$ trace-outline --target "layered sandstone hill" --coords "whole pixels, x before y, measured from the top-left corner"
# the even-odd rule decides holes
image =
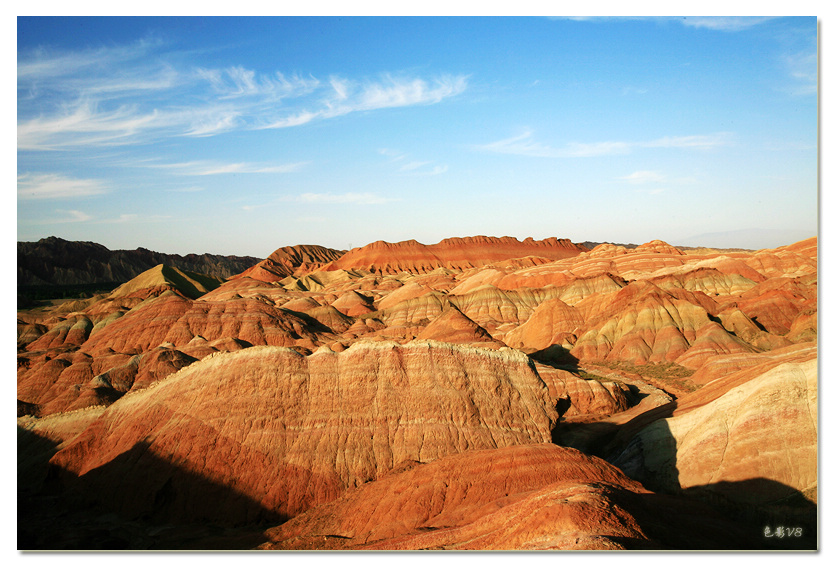
[[[448,549],[457,550],[577,550],[696,548],[740,546],[750,535],[702,505],[667,500],[650,492],[602,460],[557,445],[531,445],[461,453],[427,464],[403,464],[376,482],[368,483],[330,503],[321,505],[276,528],[267,530],[268,542],[261,549],[353,549],[390,550]],[[662,520],[669,517],[678,527],[689,526],[689,534],[673,538],[666,534]]]
[[[352,250],[326,268],[330,270],[357,270],[373,272],[393,273],[406,271],[422,273],[442,267],[451,269],[464,270],[510,259],[534,256],[555,260],[576,255],[586,249],[566,239],[549,238],[539,241],[530,238],[520,241],[512,237],[503,237],[499,238],[480,236],[446,239],[434,245],[425,245],[413,240],[394,243],[379,241],[366,246]]]
[[[68,481],[94,499],[122,513],[145,516],[160,513],[179,521],[213,517],[218,503],[224,519],[233,524],[246,523],[265,516],[293,516],[321,502],[330,501],[348,489],[385,474],[405,461],[427,462],[463,451],[550,442],[557,415],[544,385],[526,356],[511,350],[493,351],[427,342],[407,346],[361,344],[339,354],[323,349],[308,357],[280,347],[259,347],[211,356],[193,364],[145,391],[129,393],[108,408],[94,423],[53,457],[52,464],[66,472]],[[205,498],[204,480],[232,490],[224,500]],[[256,499],[261,511],[256,515],[243,499]],[[201,480],[186,479],[186,475],[199,475]]]
[[[202,255],[190,254],[184,256],[160,253],[141,248],[133,250],[111,250],[97,243],[68,241],[55,237],[49,237],[35,242],[17,242],[17,285],[70,285],[112,283],[124,283],[156,265],[163,264],[183,270],[224,279],[250,268],[261,260],[254,257],[225,256],[206,254]]]
[[[658,419],[641,429],[611,460],[630,474],[665,491],[697,487],[744,503],[773,504],[797,493],[814,500],[817,484],[817,351],[815,346],[801,345],[780,352],[757,355],[757,361],[743,368],[729,367],[724,361],[730,357],[719,358],[720,379],[654,413],[672,416]],[[762,477],[777,485],[764,488],[752,482]],[[640,428],[642,421],[633,424]]]
[[[180,352],[182,359],[203,357],[211,352],[261,344],[288,346],[309,352],[324,344],[340,351],[366,338],[404,342],[416,338],[498,347],[504,344],[560,362],[622,362],[632,364],[672,363],[694,370],[713,356],[771,350],[815,339],[817,321],[814,246],[806,243],[780,249],[720,257],[684,255],[659,241],[632,250],[601,245],[576,257],[528,266],[510,263],[460,271],[437,268],[425,274],[361,274],[356,271],[322,270],[272,283],[242,275],[204,294],[217,283],[166,266],[153,268],[107,296],[64,304],[40,315],[26,313],[18,315],[18,347],[22,349],[20,379],[53,359],[69,364],[76,349],[97,359],[112,354],[141,355],[164,345]],[[608,272],[582,276],[574,274],[583,263],[596,264],[597,256],[630,257],[638,266],[639,279],[629,280]],[[765,275],[746,265],[762,259]],[[686,262],[668,266],[655,255]],[[642,272],[649,260],[657,270],[648,276]],[[794,267],[794,257],[802,257],[805,266]],[[317,262],[309,262],[294,270],[310,269]],[[781,273],[771,270],[775,264],[783,264]],[[25,402],[37,401],[27,392]],[[308,261],[320,258],[306,253]],[[49,371],[61,367],[53,362]]]
[[[298,246],[283,247],[275,251],[267,258],[234,277],[247,277],[267,282],[274,282],[290,276],[301,275],[318,268],[341,257],[344,252],[317,245],[296,245]]]
[[[192,299],[197,298],[219,287],[223,280],[195,273],[184,272],[174,267],[163,265],[158,265],[116,288],[108,297],[112,299],[125,298],[136,298],[143,299],[161,294],[169,290]]]
[[[608,460],[632,477],[658,491],[680,493],[702,499],[753,522],[787,521],[805,530],[805,537],[815,539],[818,476],[817,395],[817,351],[815,346],[806,344],[759,355],[749,362],[741,355],[731,364],[728,356],[716,359],[720,377],[697,391],[632,421],[621,428],[614,442],[606,448]]]
[[[817,267],[815,239],[765,251],[682,251],[658,240],[634,248],[604,244],[585,251],[556,238],[539,241],[483,237],[445,240],[436,245],[375,243],[328,261],[335,251],[305,247],[281,248],[256,267],[223,283],[170,266],[155,266],[110,293],[18,312],[17,388],[19,424],[33,445],[46,445],[32,460],[61,467],[62,484],[54,482],[55,470],[38,469],[46,492],[59,491],[108,507],[127,520],[137,516],[243,524],[261,520],[270,526],[311,509],[306,525],[272,537],[275,547],[578,547],[570,541],[593,547],[681,546],[665,542],[673,534],[693,539],[664,516],[664,534],[652,535],[648,498],[683,511],[676,495],[694,495],[740,522],[742,510],[756,517],[777,504],[808,529],[814,492],[816,387]],[[579,478],[513,491],[503,501],[457,500],[458,508],[439,512],[459,517],[458,526],[413,525],[400,507],[402,524],[390,521],[384,536],[333,540],[316,538],[318,523],[375,523],[356,509],[372,502],[341,495],[379,496],[387,488],[413,503],[428,502],[395,478],[396,472],[438,481],[468,464],[465,453],[557,441],[607,458],[660,497],[614,481],[597,488]],[[519,513],[562,517],[568,527],[525,520],[526,530],[502,524]],[[634,517],[608,521],[608,504],[618,505]],[[576,463],[560,452],[549,461],[555,465]]]

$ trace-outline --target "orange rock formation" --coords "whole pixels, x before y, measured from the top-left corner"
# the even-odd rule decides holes
[[[174,534],[137,536],[134,546],[181,547],[182,523],[201,520],[226,526],[274,527],[256,541],[237,539],[248,548],[567,548],[684,548],[769,547],[748,536],[741,515],[755,528],[764,518],[785,517],[812,535],[786,546],[808,548],[815,539],[817,336],[817,240],[755,252],[683,251],[657,240],[633,249],[603,243],[589,251],[564,239],[451,238],[434,245],[379,242],[345,253],[308,245],[278,249],[266,260],[225,282],[160,264],[109,293],[18,312],[17,398],[25,494],[32,507],[50,507],[51,492],[63,492],[68,515],[78,503],[112,511],[119,519],[177,523]],[[677,530],[669,516],[690,525],[705,511],[713,526],[700,534]],[[555,440],[601,455],[612,464],[550,443]],[[35,512],[22,529],[39,532]],[[65,539],[80,535],[64,518]]]

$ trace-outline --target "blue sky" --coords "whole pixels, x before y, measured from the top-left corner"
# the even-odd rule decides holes
[[[658,238],[671,242],[762,247],[789,243],[818,233],[816,18],[499,18],[17,18],[17,239],[30,241],[51,235],[98,242],[110,248],[264,256],[283,245],[317,244],[345,250],[379,240],[433,243],[450,236],[484,235],[643,243]]]

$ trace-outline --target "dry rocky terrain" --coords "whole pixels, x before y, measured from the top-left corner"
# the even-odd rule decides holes
[[[377,242],[345,253],[312,245],[280,248],[264,260],[215,276],[169,263],[153,265],[110,292],[17,310],[18,549],[314,549],[815,550],[817,546],[817,239],[758,251],[681,250],[659,240],[635,247],[599,244],[589,248],[563,239],[451,238],[434,245]]]

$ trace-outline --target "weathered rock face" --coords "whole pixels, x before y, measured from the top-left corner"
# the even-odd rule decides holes
[[[488,332],[467,317],[451,304],[447,304],[443,312],[431,322],[418,334],[418,338],[424,340],[434,340],[448,343],[461,344],[480,344],[500,349],[504,344],[493,339]]]
[[[108,297],[112,299],[123,298],[127,299],[132,298],[145,299],[152,296],[156,296],[170,290],[192,299],[195,299],[219,287],[223,280],[193,273],[188,273],[167,265],[158,265],[116,288]]]
[[[499,238],[478,236],[446,239],[434,245],[425,245],[413,240],[390,244],[384,241],[379,241],[361,248],[351,250],[326,268],[331,270],[346,269],[390,273],[403,272],[422,273],[441,268],[464,270],[510,259],[532,256],[555,259],[559,259],[577,255],[585,249],[565,239],[561,240],[554,238],[538,241],[528,238],[521,242],[511,237]]]
[[[150,389],[125,395],[84,432],[53,458],[52,463],[76,476],[84,491],[123,512],[135,515],[154,513],[160,495],[173,496],[163,512],[176,520],[204,517],[199,511],[216,512],[216,506],[199,505],[201,480],[191,483],[174,475],[173,468],[228,487],[249,499],[258,500],[264,514],[255,516],[237,506],[222,509],[237,523],[265,515],[295,515],[319,503],[334,499],[348,489],[384,474],[405,460],[428,462],[454,453],[470,450],[549,442],[557,415],[543,384],[525,356],[510,350],[494,351],[427,342],[408,345],[357,345],[340,354],[321,350],[307,358],[285,348],[261,347],[212,356],[181,370]],[[128,492],[123,489],[124,480],[133,486]],[[118,467],[117,477],[106,468]]]
[[[694,294],[682,289],[667,291],[659,289],[649,282],[640,282],[630,285],[589,309],[584,309],[583,315],[587,320],[598,319],[593,324],[589,321],[585,330],[576,342],[572,352],[574,356],[585,361],[602,360],[621,360],[635,363],[656,362],[675,362],[692,367],[701,361],[695,353],[703,347],[706,355],[724,352],[739,352],[750,350],[749,346],[730,334],[709,318],[714,307],[703,294]]]
[[[602,382],[595,380],[585,380],[566,371],[543,366],[539,366],[537,370],[548,388],[551,399],[555,401],[560,413],[569,417],[580,416],[605,416],[625,411],[634,405],[633,393],[627,385],[616,382]]]
[[[789,439],[814,423],[815,382],[788,381],[778,371],[786,364],[805,373],[816,370],[817,284],[815,241],[759,252],[679,251],[659,241],[633,248],[603,245],[559,259],[523,254],[568,247],[562,240],[452,239],[435,245],[375,243],[312,272],[326,257],[298,247],[278,250],[262,265],[215,288],[202,277],[164,266],[143,274],[115,292],[18,312],[17,413],[32,431],[61,439],[49,448],[68,491],[100,501],[123,516],[230,523],[279,522],[377,479],[379,483],[413,462],[466,465],[456,454],[557,441],[618,460],[628,470],[656,487],[740,505],[748,494],[767,501],[789,494],[808,499],[815,438]],[[664,514],[663,536],[652,537],[643,494],[622,486],[581,482],[550,483],[500,501],[454,500],[464,509],[440,511],[464,522],[428,531],[390,522],[388,537],[353,542],[360,547],[416,548],[423,547],[648,547],[677,533],[673,511]],[[279,546],[338,548],[353,541],[311,541],[305,529]],[[393,487],[406,499],[425,501],[399,484]],[[60,427],[77,416],[89,426]],[[606,508],[623,507],[612,524]],[[664,444],[679,443],[673,459]],[[668,493],[660,503],[676,509]],[[348,509],[335,509],[348,522]],[[348,270],[337,262],[355,260]]]
[[[260,300],[243,298],[215,302],[202,300],[192,301],[170,294],[166,294],[133,309],[123,316],[109,324],[105,329],[92,335],[84,344],[83,350],[94,351],[105,347],[121,352],[150,350],[166,342],[182,347],[198,336],[210,341],[222,338],[235,338],[253,344],[270,344],[278,346],[289,346],[299,339],[309,339],[313,331],[307,320]]]
[[[693,490],[695,494],[719,500],[726,504],[771,510],[803,507],[816,500],[817,473],[817,358],[804,349],[793,348],[788,358],[770,357],[766,362],[738,370],[726,377],[681,399],[669,418],[656,420],[636,434],[626,447],[608,459],[629,475],[658,490],[667,491]],[[711,398],[719,390],[721,395]]]
[[[572,334],[580,328],[584,323],[579,311],[556,298],[552,298],[539,305],[525,323],[508,333],[505,337],[505,342],[512,347],[520,349],[534,351],[546,349],[554,344],[560,344],[566,340],[563,335]]]
[[[267,258],[235,276],[235,278],[246,277],[267,282],[275,282],[290,276],[305,274],[341,257],[345,252],[316,245],[299,245],[295,246],[283,247],[275,251]]]
[[[265,532],[270,539],[261,549],[329,549],[415,550],[419,549],[528,550],[550,549],[569,550],[657,549],[697,542],[696,548],[746,544],[746,535],[704,508],[691,504],[674,503],[672,507],[603,461],[557,445],[532,445],[461,453],[424,465],[403,465],[380,479]],[[670,512],[672,523],[699,521],[690,536],[674,540],[661,531],[658,522]]]

